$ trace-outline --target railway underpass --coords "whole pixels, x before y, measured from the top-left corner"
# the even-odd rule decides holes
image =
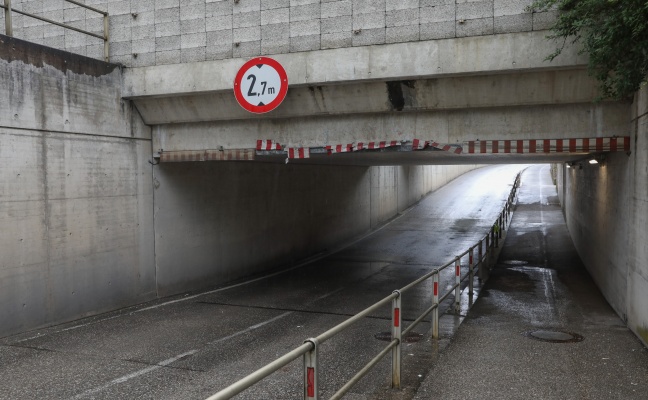
[[[169,316],[151,316],[136,339],[119,336],[105,323],[127,332],[130,321],[118,309],[141,315],[168,308],[157,304],[183,299],[194,305],[195,294],[242,282],[322,257],[372,232],[387,232],[394,218],[407,219],[412,205],[486,164],[552,163],[558,198],[540,206],[540,215],[555,213],[558,202],[578,257],[620,320],[596,314],[561,313],[559,302],[552,310],[556,319],[544,318],[524,332],[543,337],[568,328],[586,339],[573,345],[587,346],[589,328],[569,328],[578,318],[625,333],[630,330],[646,345],[648,338],[647,220],[648,216],[648,153],[645,88],[629,100],[596,102],[595,84],[584,71],[585,58],[571,47],[550,65],[543,58],[554,49],[536,16],[507,6],[480,19],[457,19],[453,35],[377,43],[353,42],[327,49],[323,35],[311,49],[281,47],[273,56],[285,65],[292,85],[284,104],[269,116],[251,116],[238,107],[231,93],[232,77],[243,62],[255,55],[234,51],[220,59],[168,62],[170,53],[186,54],[185,49],[163,50],[153,39],[154,56],[118,53],[143,44],[124,37],[150,21],[154,32],[173,28],[171,24],[129,11],[111,20],[123,25],[108,55],[123,65],[106,63],[7,36],[0,36],[0,88],[5,95],[0,108],[0,218],[5,228],[0,235],[0,336],[4,338],[2,375],[26,384],[14,386],[12,397],[57,393],[61,396],[100,397],[134,384],[133,397],[158,396],[151,379],[169,383],[199,356],[200,347],[220,339],[245,340],[277,315],[256,305],[267,320],[250,319],[216,333],[197,318],[177,324],[196,327],[203,336],[179,343],[165,337],[160,348],[141,347],[149,337],[178,335]],[[505,281],[492,287],[538,294],[530,287],[555,276],[533,263],[516,255],[502,261],[530,262],[499,270]],[[463,29],[512,17],[535,21],[528,28],[477,33]],[[610,385],[612,392],[630,398],[646,384],[610,372],[622,385]],[[528,389],[542,395],[597,397],[586,388],[601,383],[581,379],[579,394]],[[197,397],[207,395],[239,377],[219,373],[224,382],[205,383]],[[541,250],[554,232],[542,230],[526,242]],[[269,360],[294,346],[287,336],[278,349],[262,349]],[[443,8],[480,14],[490,9],[455,4]],[[514,330],[524,323],[483,318],[491,324]],[[283,306],[290,314],[275,321],[282,324],[304,310]],[[492,294],[476,304],[487,308],[503,296]],[[506,287],[512,276],[527,276],[520,287]],[[392,260],[379,260],[359,276],[370,274]],[[40,25],[17,28],[26,34],[44,32]],[[41,381],[23,372],[44,367]],[[252,42],[232,42],[230,48],[249,49]],[[110,366],[98,375],[85,376],[100,364]],[[85,340],[64,336],[73,331],[86,332]],[[634,350],[629,339],[617,354]],[[238,312],[221,310],[226,322]],[[205,310],[225,305],[196,303]],[[353,32],[361,38],[381,31]],[[419,383],[408,381],[409,396]],[[432,10],[416,6],[415,11],[424,15]],[[110,11],[122,14],[124,2]],[[175,314],[182,301],[169,304]],[[345,312],[335,308],[332,313],[341,318]],[[426,381],[420,388],[439,387]],[[466,326],[480,325],[469,317]],[[160,38],[164,47],[175,42]],[[508,388],[516,394],[523,385]],[[159,396],[182,397],[178,392]]]
[[[384,399],[431,398],[517,398],[530,395],[548,399],[577,398],[615,398],[644,399],[648,391],[648,352],[609,306],[583,266],[569,238],[549,165],[490,166],[469,172],[442,187],[369,236],[291,267],[200,293],[188,293],[94,317],[5,338],[0,347],[4,388],[0,398],[124,398],[191,399],[206,398],[346,319],[432,270],[479,242],[490,230],[508,197],[518,172],[523,174],[510,226],[502,225],[503,237],[484,269],[485,287],[475,274],[475,295],[469,296],[467,283],[462,284],[459,313],[455,313],[454,294],[440,305],[439,339],[432,338],[430,315],[403,339],[401,389],[391,389],[391,364],[388,356],[349,391],[348,398]],[[391,337],[391,308],[386,305],[319,347],[319,389],[321,398],[328,398],[388,343]],[[304,389],[301,357],[235,398],[300,399]],[[402,324],[406,328],[433,302],[430,280],[402,296]],[[454,268],[440,277],[440,292],[445,293],[454,283]],[[468,260],[464,256],[461,275],[468,274]]]

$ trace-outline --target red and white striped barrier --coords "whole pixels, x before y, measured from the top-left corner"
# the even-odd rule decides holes
[[[341,153],[352,152],[353,150],[353,144],[347,144],[345,145],[327,145],[326,148],[328,152],[328,154]]]
[[[577,153],[630,151],[630,136],[623,137],[590,138],[568,139],[550,139],[528,140],[496,140],[474,141],[466,142],[467,154],[528,154],[551,153]]]
[[[417,139],[412,140],[412,150],[422,150],[426,148],[426,147],[430,147],[445,151],[451,152],[456,154],[460,154],[464,151],[462,145],[450,144],[442,144],[432,140],[428,141]]]
[[[383,149],[384,148],[400,145],[400,141],[390,141],[368,142],[358,142],[354,144],[354,151],[367,150]]]
[[[365,150],[370,150],[383,149],[389,147],[400,146],[401,142],[397,140],[390,141],[384,141],[362,142],[358,142],[351,144],[347,144],[329,145],[325,146],[329,155],[331,154],[351,152]]]
[[[274,141],[272,140],[257,140],[257,145],[256,150],[264,150],[268,151],[273,150],[277,150],[281,151],[282,150],[282,146]]]
[[[160,162],[189,162],[212,161],[237,161],[248,160],[250,161],[255,159],[255,149],[232,149],[230,150],[204,150],[166,151],[162,151],[160,154]]]
[[[310,158],[310,149],[308,148],[286,148],[288,159],[303,159]]]
[[[441,144],[437,142],[432,141],[429,143],[431,147],[445,151],[451,152],[457,154],[461,154],[463,150],[462,146],[461,145]]]

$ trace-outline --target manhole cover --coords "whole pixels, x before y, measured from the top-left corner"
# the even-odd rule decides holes
[[[564,331],[550,330],[535,330],[533,331],[528,331],[523,334],[528,337],[532,339],[553,343],[569,343],[580,342],[585,338],[583,336],[576,333]]]
[[[411,332],[403,336],[403,342],[408,343],[415,343],[420,341],[423,335],[419,333]],[[373,336],[378,340],[390,342],[392,339],[391,332],[380,332],[376,334]]]
[[[519,260],[506,260],[501,263],[508,265],[520,266],[521,265],[527,265],[528,263],[527,261]]]

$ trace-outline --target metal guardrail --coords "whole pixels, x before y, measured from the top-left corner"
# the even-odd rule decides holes
[[[109,13],[98,9],[84,4],[74,0],[62,0],[64,1],[103,15],[103,35],[98,34],[84,30],[62,23],[40,16],[12,8],[12,0],[4,0],[4,5],[0,3],[0,8],[5,9],[5,35],[13,37],[12,12],[23,15],[68,29],[104,40],[104,59],[107,63],[109,60]]]
[[[502,236],[503,232],[510,224],[513,208],[516,203],[521,174],[518,174],[505,205],[490,231],[475,244],[449,262],[412,282],[357,314],[316,337],[308,339],[300,346],[235,383],[211,396],[207,400],[223,400],[228,399],[247,389],[301,356],[304,360],[304,390],[303,399],[308,400],[319,400],[318,363],[318,353],[320,345],[378,309],[392,302],[392,320],[391,327],[392,339],[388,345],[333,395],[330,399],[340,399],[385,356],[391,352],[392,356],[392,388],[400,388],[401,378],[401,337],[410,332],[427,316],[432,312],[432,335],[435,340],[439,338],[439,305],[454,293],[454,309],[458,314],[460,306],[461,283],[469,278],[468,289],[472,297],[474,286],[475,266],[477,266],[479,280],[485,280],[484,268],[493,268],[489,261]],[[401,310],[402,293],[431,278],[433,279],[433,304],[405,329],[402,329]],[[439,272],[454,265],[455,283],[445,295],[439,297]],[[469,272],[461,277],[461,259],[467,255]],[[478,252],[477,261],[475,264],[474,254],[476,248]]]

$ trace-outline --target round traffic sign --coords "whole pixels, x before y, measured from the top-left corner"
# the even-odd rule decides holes
[[[241,106],[248,111],[254,113],[266,113],[278,107],[284,99],[287,93],[288,87],[288,79],[284,68],[276,60],[266,57],[257,57],[248,61],[241,67],[236,76],[234,83],[234,91],[236,99]]]

